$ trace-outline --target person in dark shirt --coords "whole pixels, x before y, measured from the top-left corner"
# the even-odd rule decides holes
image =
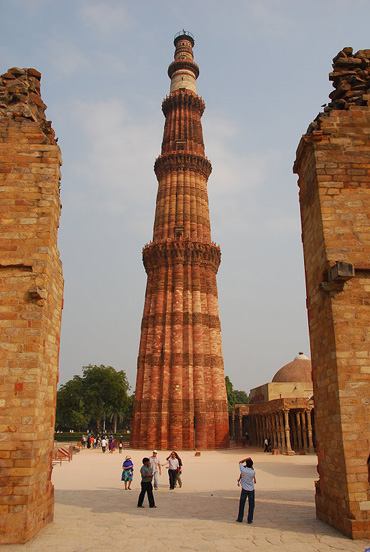
[[[151,508],[156,508],[155,502],[154,500],[152,482],[153,474],[149,458],[144,457],[142,461],[143,464],[140,470],[142,480],[141,481],[141,491],[138,499],[138,503],[137,508],[144,508],[143,503],[146,492],[148,496],[149,506]]]

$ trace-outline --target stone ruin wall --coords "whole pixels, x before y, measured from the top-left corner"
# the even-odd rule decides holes
[[[353,54],[352,48],[345,48],[333,59],[333,71],[329,77],[335,89],[330,95],[331,101],[309,127],[299,144],[294,170],[299,176],[300,199],[308,310],[314,389],[319,479],[316,484],[316,511],[318,517],[353,538],[370,538],[370,488],[366,464],[370,449],[370,104],[370,50],[363,50]]]
[[[44,114],[46,107],[40,96],[40,73],[33,69],[12,68],[0,77],[0,544],[26,542],[53,518],[54,500],[51,480],[52,460],[63,287],[62,268],[57,247],[57,233],[61,208],[59,193],[61,154],[52,129]]]

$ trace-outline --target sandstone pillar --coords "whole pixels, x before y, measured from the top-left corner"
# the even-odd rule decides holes
[[[284,409],[283,413],[285,422],[284,425],[284,429],[286,445],[286,452],[288,455],[292,454],[292,450],[290,438],[289,414],[289,409]]]
[[[277,433],[276,426],[275,421],[276,423],[275,417],[275,413],[271,413],[270,416],[271,423],[272,437],[272,444],[274,449],[276,449],[278,447],[277,442]]]
[[[256,440],[256,432],[255,417],[254,415],[250,415],[249,417],[250,421],[250,435],[249,444],[251,445],[255,444]]]
[[[308,451],[307,432],[306,415],[306,411],[302,411],[301,416],[302,414],[302,427],[303,445],[303,449],[304,451]]]
[[[131,434],[131,445],[136,448],[189,449],[197,448],[206,449],[225,448],[229,443],[229,424],[224,372],[216,277],[221,257],[220,248],[212,242],[208,202],[207,181],[211,171],[211,164],[205,156],[201,120],[205,107],[204,101],[197,95],[196,80],[200,70],[193,60],[194,39],[191,34],[184,31],[175,36],[175,61],[169,65],[168,75],[171,79],[170,95],[163,101],[162,110],[166,118],[161,153],[155,163],[155,171],[158,181],[158,188],[153,239],[143,250],[143,260],[148,279],[145,300],[138,360],[136,389]]]
[[[280,424],[280,420],[279,413],[278,410],[275,414],[275,421],[277,436],[277,441],[279,450],[282,450],[283,445],[282,442],[281,429]]]
[[[255,443],[259,446],[262,446],[263,439],[262,436],[263,432],[262,429],[261,420],[261,416],[259,415],[256,416],[257,430],[257,443]]]
[[[32,69],[13,68],[0,77],[0,282],[0,503],[0,543],[25,543],[53,518],[54,500],[51,477],[62,304],[63,286],[62,269],[57,246],[57,232],[61,208],[59,194],[61,155],[50,123],[46,120],[44,112],[46,107],[40,96],[40,73]]]
[[[258,443],[258,433],[257,420],[257,416],[255,415],[253,415],[253,425],[254,429],[253,440],[252,444],[257,445]]]
[[[298,448],[297,445],[297,438],[296,423],[295,412],[294,410],[290,410],[288,417],[289,426],[290,430],[290,434],[291,446],[294,451]]]
[[[261,441],[263,445],[266,438],[268,438],[267,427],[266,419],[264,414],[262,414],[261,417],[262,438]]]
[[[362,50],[354,54],[351,48],[345,48],[333,59],[333,72],[329,75],[336,89],[330,94],[331,102],[309,127],[299,144],[294,170],[298,174],[306,282],[315,405],[316,439],[320,478],[316,491],[316,510],[317,516],[353,538],[370,538],[370,494],[366,465],[370,440],[369,408],[370,384],[369,352],[370,300],[370,227],[368,223],[370,208],[370,106],[369,102],[370,62],[370,50]]]
[[[260,446],[263,447],[264,445],[264,439],[266,438],[264,424],[264,420],[263,415],[259,415],[260,433]]]
[[[311,411],[309,410],[306,411],[307,416],[307,420],[308,438],[308,450],[310,453],[314,453],[313,437],[312,428],[311,415]]]
[[[241,439],[243,438],[243,419],[241,414],[239,414],[238,421],[238,438]]]
[[[235,429],[235,413],[236,412],[232,411],[231,416],[231,422],[230,435],[231,439],[235,441],[236,436]]]
[[[295,414],[296,425],[297,439],[297,445],[299,450],[302,450],[303,448],[302,436],[301,417],[301,412],[299,409]]]
[[[255,441],[256,446],[260,446],[260,429],[259,418],[258,413],[255,417],[256,433],[256,443]]]
[[[282,446],[282,452],[285,454],[287,451],[285,435],[284,428],[284,414],[282,410],[279,410],[279,419],[280,431]]]

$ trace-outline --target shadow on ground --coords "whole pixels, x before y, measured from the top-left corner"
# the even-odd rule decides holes
[[[149,509],[147,499],[145,497],[145,509],[137,509],[138,490],[127,491],[115,488],[99,488],[95,490],[55,490],[55,496],[56,504],[88,509],[92,513],[109,515],[117,513],[125,514],[138,519],[142,523],[163,519],[169,522],[192,520],[229,523],[235,524],[238,508],[240,490],[229,491],[217,490],[211,492],[187,492],[182,489],[171,491],[163,486],[155,495],[157,509]],[[288,490],[284,492],[275,492],[257,491],[256,496],[256,506],[254,524],[255,529],[259,528],[310,534],[314,534],[318,537],[325,535],[341,538],[340,533],[315,518],[314,491],[304,491],[296,492]],[[186,512],[183,508],[186,503]]]

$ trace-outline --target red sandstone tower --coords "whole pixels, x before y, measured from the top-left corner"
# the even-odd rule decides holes
[[[170,94],[161,105],[166,119],[161,154],[155,162],[155,171],[158,181],[158,188],[153,239],[143,250],[143,261],[148,277],[140,340],[131,443],[134,448],[189,449],[214,449],[228,446],[228,413],[224,374],[216,278],[221,256],[220,248],[211,241],[211,235],[207,188],[207,181],[212,169],[211,164],[205,156],[201,120],[205,107],[204,100],[197,95],[196,82],[200,70],[193,60],[194,39],[190,33],[184,31],[177,34],[174,40],[175,60],[169,65],[168,74],[171,80]]]

